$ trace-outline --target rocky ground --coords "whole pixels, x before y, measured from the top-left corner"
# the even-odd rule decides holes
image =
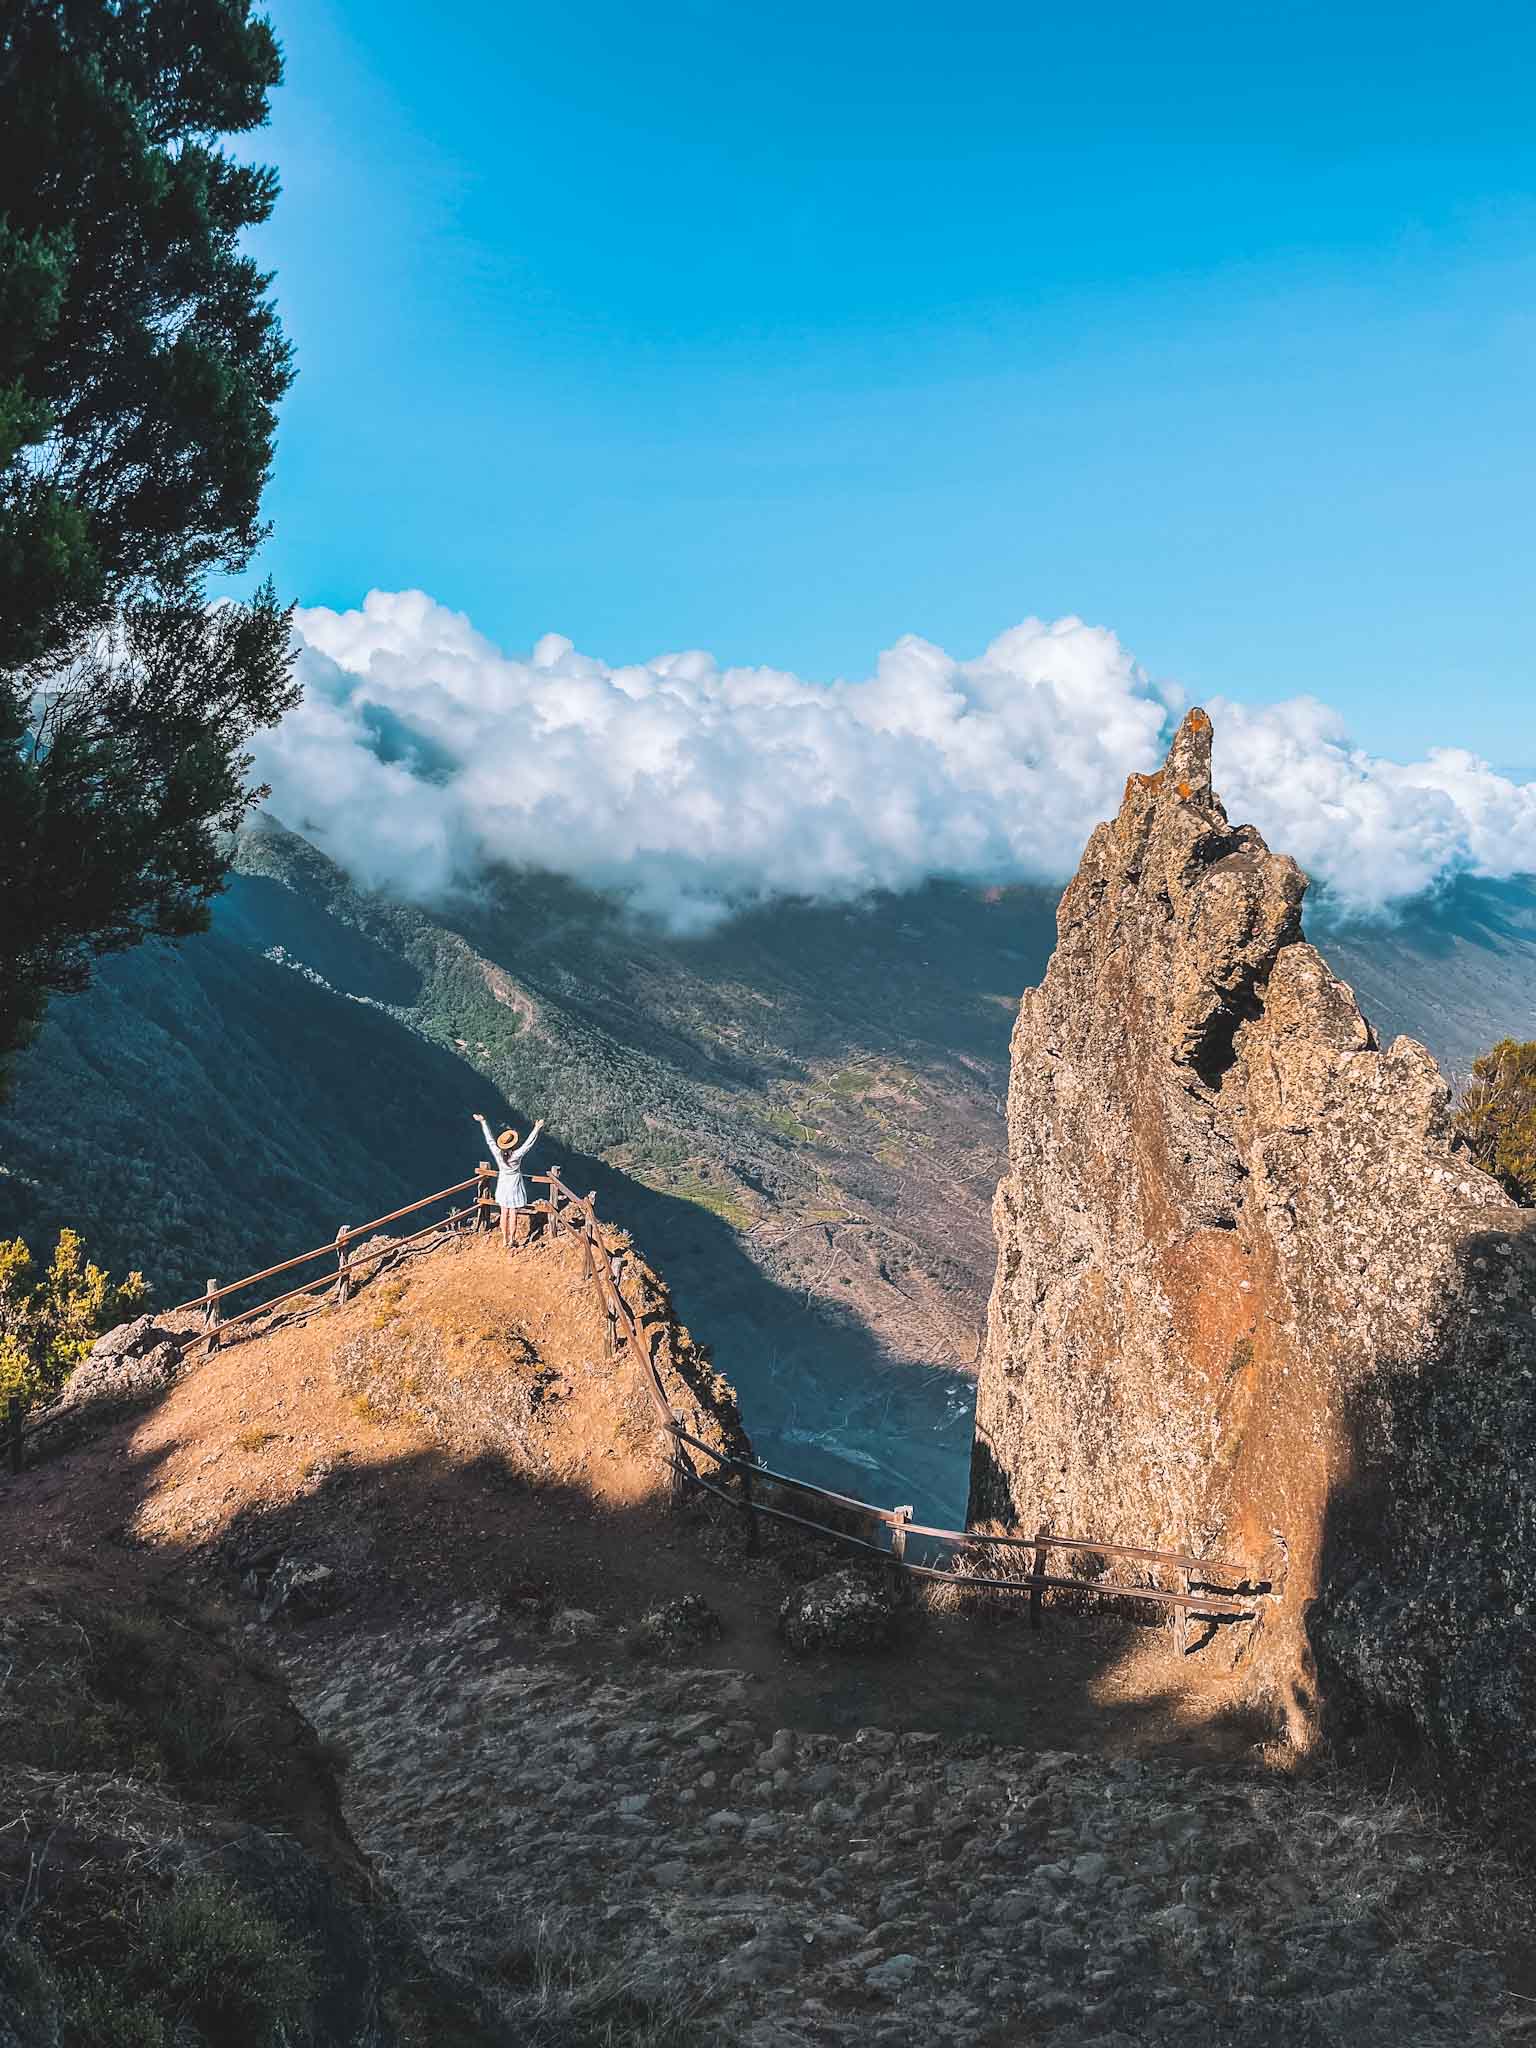
[[[203,1611],[84,1563],[26,1568],[7,1557],[0,1579],[0,2048],[351,2048],[493,2048],[506,2034],[489,2028],[469,1987],[436,1971],[350,1837],[338,1800],[334,1767],[273,1667]]]
[[[133,2012],[148,2003],[187,2048],[235,2041],[220,2015],[161,2011],[186,1972],[148,1967],[149,1937],[187,1947],[189,1910],[206,1985],[257,1936],[294,1984],[309,1965],[292,1929],[313,1924],[278,1846],[236,1917],[189,1878],[208,1827],[297,1838],[356,1919],[321,1959],[365,1958],[358,2006],[302,2039],[560,2048],[819,2048],[864,2041],[938,2048],[1154,2048],[1185,2041],[1231,2048],[1433,2048],[1536,2040],[1536,1981],[1525,1880],[1428,1810],[1308,1765],[1241,1689],[1134,1615],[1095,1614],[1076,1593],[1035,1632],[1013,1614],[949,1597],[870,1605],[849,1649],[842,1551],[773,1522],[751,1556],[739,1508],[697,1498],[678,1511],[633,1378],[608,1354],[572,1240],[507,1257],[487,1241],[442,1247],[309,1318],[233,1344],[119,1406],[110,1383],[0,1499],[0,2048],[173,2036],[6,2030],[9,2010],[38,2006],[17,1971],[51,1971],[56,2010],[105,1997],[137,1957]],[[166,1841],[128,1917],[110,1890],[84,1915],[62,1880],[56,1822],[84,1814],[92,1871],[111,1870],[125,1831],[103,1777],[128,1784]],[[692,1351],[638,1265],[625,1279],[675,1373]],[[293,1757],[307,1759],[300,1797],[272,1788]],[[309,1733],[266,1658],[280,1660]]]
[[[1003,1747],[988,1740],[866,1727],[842,1734],[775,1730],[761,1712],[762,1684],[694,1646],[659,1662],[596,1664],[579,1651],[596,1618],[568,1613],[542,1635],[477,1604],[412,1633],[355,1633],[285,1655],[295,1692],[321,1735],[349,1757],[344,1796],[352,1826],[438,1956],[495,1992],[521,1984],[531,1946],[576,1936],[631,1992],[641,2037],[791,2048],[850,2042],[1126,2048],[1175,2043],[1427,2048],[1536,2039],[1527,1931],[1497,1868],[1416,1807],[1322,1775],[1298,1780],[1247,1764],[1202,1765]]]

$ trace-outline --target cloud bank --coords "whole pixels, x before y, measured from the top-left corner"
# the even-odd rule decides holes
[[[370,593],[361,611],[302,610],[296,615],[305,701],[256,748],[272,811],[368,885],[421,899],[440,894],[497,861],[554,868],[592,886],[625,890],[637,908],[684,930],[711,923],[729,906],[782,893],[837,898],[914,885],[931,875],[1056,882],[1070,873],[1092,824],[1115,811],[1126,774],[1155,768],[1183,703],[1177,690],[1152,682],[1111,631],[1072,619],[1023,621],[968,662],[910,635],[883,653],[869,678],[821,685],[769,668],[722,668],[700,651],[614,668],[547,634],[527,656],[508,655],[422,592]],[[1517,785],[1454,747],[1405,765],[1362,754],[1328,707],[1304,696],[1260,711],[1214,700],[1218,783],[1230,810],[1301,861],[1343,911],[1373,914],[1462,871],[1499,875],[1536,868],[1536,784]]]

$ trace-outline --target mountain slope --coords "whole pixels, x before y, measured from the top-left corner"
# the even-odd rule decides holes
[[[1410,905],[1392,922],[1334,928],[1326,921],[1312,921],[1312,936],[1337,973],[1352,984],[1383,1043],[1404,1032],[1428,1045],[1448,1075],[1463,1076],[1476,1056],[1505,1035],[1527,1040],[1536,1034],[1536,877],[1498,881],[1461,877],[1436,894]]]
[[[751,913],[697,938],[675,938],[625,920],[614,904],[552,875],[497,873],[472,897],[428,910],[366,894],[297,834],[265,820],[241,840],[237,871],[206,938],[109,960],[90,995],[56,1004],[0,1125],[0,1232],[42,1240],[67,1221],[114,1267],[143,1266],[165,1302],[269,1261],[469,1173],[480,1153],[469,1112],[550,1125],[536,1160],[591,1188],[668,1272],[682,1308],[740,1388],[753,1436],[771,1460],[953,1517],[963,1499],[972,1367],[994,1258],[989,1209],[1002,1160],[1008,1036],[1019,991],[1039,980],[1055,938],[1055,891],[938,884],[857,907],[789,904]],[[1456,1068],[1501,1033],[1536,1030],[1536,887],[1465,882],[1395,924],[1322,933],[1321,945],[1384,1034],[1413,1031]]]
[[[939,887],[858,910],[791,907],[688,942],[638,930],[556,877],[500,877],[478,901],[433,914],[361,894],[298,837],[269,826],[249,836],[211,934],[178,950],[156,946],[108,963],[90,995],[55,1008],[0,1129],[0,1230],[40,1239],[70,1221],[113,1266],[142,1265],[165,1301],[263,1263],[469,1172],[481,1150],[469,1111],[551,1124],[536,1164],[558,1163],[666,1265],[686,1313],[747,1388],[755,1435],[772,1459],[939,1507],[956,1506],[990,1236],[987,1222],[1012,981],[1027,976],[1051,923],[1048,897]]]

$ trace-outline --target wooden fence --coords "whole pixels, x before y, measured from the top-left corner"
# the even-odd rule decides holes
[[[488,1227],[497,1214],[492,1192],[496,1171],[485,1166],[468,1179],[358,1226],[343,1226],[328,1243],[221,1286],[216,1278],[210,1278],[203,1293],[155,1314],[168,1317],[201,1312],[201,1327],[170,1334],[184,1354],[200,1345],[210,1352],[221,1345],[230,1331],[305,1297],[321,1297],[328,1289],[336,1301],[346,1301],[359,1271],[382,1260],[394,1260],[413,1246],[447,1228]],[[335,1268],[277,1295],[248,1305],[232,1316],[225,1317],[222,1306],[230,1296],[320,1259],[335,1259]],[[374,1248],[354,1249],[365,1237],[384,1226],[474,1189],[475,1199],[403,1238],[391,1238]],[[26,1440],[57,1425],[58,1416],[45,1412],[29,1423],[23,1423],[18,1413],[11,1416],[5,1433],[12,1472],[21,1471]]]
[[[1042,1529],[1031,1535],[990,1535],[915,1523],[910,1505],[886,1508],[834,1491],[711,1446],[685,1428],[675,1414],[639,1325],[620,1292],[597,1224],[593,1196],[579,1197],[563,1185],[557,1171],[536,1178],[548,1186],[551,1228],[563,1214],[582,1237],[587,1272],[597,1286],[613,1328],[639,1370],[662,1434],[669,1442],[671,1468],[679,1490],[694,1487],[737,1507],[746,1516],[748,1549],[757,1550],[759,1516],[807,1529],[877,1559],[899,1573],[972,1591],[989,1591],[1028,1598],[1032,1626],[1039,1627],[1045,1590],[1055,1589],[1102,1598],[1152,1603],[1172,1610],[1180,1649],[1186,1648],[1189,1619],[1256,1620],[1259,1600],[1273,1591],[1270,1581],[1245,1563],[1061,1535]],[[1052,1551],[1158,1565],[1180,1577],[1181,1589],[1108,1583],[1099,1578],[1054,1575],[1047,1569]],[[884,1544],[769,1503],[756,1490],[762,1483],[787,1490],[811,1502],[823,1502],[887,1535]],[[1001,1577],[954,1563],[977,1555],[987,1562],[998,1550],[1030,1552],[1030,1571],[1022,1578]],[[907,1541],[914,1536],[950,1554],[949,1565],[926,1563],[907,1556]],[[714,1478],[701,1474],[690,1452],[713,1460]],[[728,1471],[740,1480],[740,1492],[732,1495],[717,1479]],[[1212,1572],[1240,1581],[1236,1586],[1209,1586],[1204,1583]]]
[[[174,1315],[202,1310],[204,1339],[209,1350],[219,1347],[229,1329],[292,1301],[330,1289],[336,1301],[348,1300],[357,1272],[380,1259],[392,1257],[417,1240],[470,1221],[482,1226],[494,1212],[494,1202],[488,1192],[495,1171],[483,1167],[475,1176],[357,1226],[343,1225],[328,1243],[221,1286],[216,1278],[209,1278],[204,1292],[163,1313]],[[319,1259],[334,1257],[337,1267],[274,1297],[257,1302],[226,1318],[222,1304],[234,1294]],[[354,1244],[387,1225],[473,1189],[477,1199],[440,1217],[402,1239],[392,1238],[373,1249],[355,1250]],[[184,1346],[197,1340],[196,1333],[178,1339]]]
[[[878,1560],[899,1575],[1028,1600],[1032,1627],[1040,1626],[1045,1591],[1059,1590],[1100,1599],[1149,1603],[1170,1610],[1182,1650],[1191,1617],[1217,1622],[1257,1619],[1261,1601],[1278,1590],[1253,1564],[1036,1530],[1033,1534],[987,1534],[916,1523],[911,1506],[881,1507],[713,1447],[686,1429],[673,1410],[642,1329],[620,1290],[596,1215],[595,1192],[582,1197],[565,1185],[557,1168],[527,1178],[548,1191],[543,1207],[549,1236],[578,1235],[585,1271],[605,1310],[611,1354],[626,1349],[647,1391],[676,1491],[696,1489],[723,1501],[744,1516],[748,1551],[757,1552],[761,1517],[799,1527]],[[443,1230],[488,1229],[496,1218],[493,1168],[482,1166],[476,1175],[361,1225],[341,1227],[332,1241],[223,1286],[211,1278],[204,1291],[163,1314],[201,1313],[201,1326],[176,1337],[183,1348],[217,1349],[237,1327],[312,1296],[346,1302],[361,1269],[394,1258]],[[1179,1580],[1179,1589],[1054,1574],[1048,1569],[1052,1552],[1158,1566]],[[230,1296],[320,1259],[336,1261],[333,1269],[226,1317],[222,1306]],[[359,1241],[387,1225],[471,1191],[475,1197],[408,1235],[358,1250]],[[861,1535],[762,1498],[767,1486],[854,1518],[868,1533]],[[1029,1556],[1029,1570],[1018,1577],[998,1576],[996,1555],[1015,1551]],[[930,1553],[948,1553],[940,1565],[907,1555],[908,1539],[922,1539]],[[694,1454],[713,1461],[709,1476],[699,1470]],[[1239,1582],[1233,1586],[1208,1583],[1211,1573]],[[729,1476],[738,1482],[734,1492],[721,1482]]]

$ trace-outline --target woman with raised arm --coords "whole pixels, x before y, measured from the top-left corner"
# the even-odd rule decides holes
[[[488,1121],[477,1112],[473,1119],[480,1126],[498,1172],[495,1195],[500,1208],[501,1230],[505,1247],[510,1251],[514,1241],[514,1222],[528,1206],[528,1190],[521,1168],[521,1162],[536,1142],[544,1126],[543,1118],[537,1122],[525,1141],[519,1143],[519,1133],[514,1129],[503,1130],[499,1138],[493,1138]]]

